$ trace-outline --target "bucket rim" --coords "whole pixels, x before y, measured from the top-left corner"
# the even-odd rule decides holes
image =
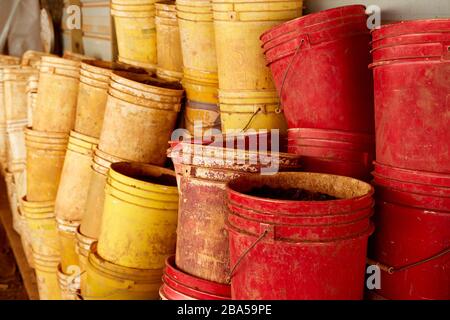
[[[113,71],[111,75],[111,80],[118,83],[136,90],[140,90],[145,92],[154,93],[160,94],[172,96],[176,97],[180,97],[183,95],[184,91],[180,84],[176,82],[171,82],[159,79],[149,74],[138,74],[129,72],[121,71]],[[147,81],[151,82],[149,84],[145,83]]]
[[[419,33],[423,33],[419,31],[426,30],[426,33],[439,32],[450,32],[450,20],[445,18],[432,18],[428,19],[405,20],[401,21],[383,25],[379,28],[371,31],[373,37],[373,41],[378,41],[390,37],[395,37],[405,35]],[[447,28],[440,30],[431,30],[428,28],[424,29],[423,27],[424,23],[425,25],[432,24],[444,24]],[[410,31],[405,30],[412,27],[418,27],[418,29],[414,29]]]

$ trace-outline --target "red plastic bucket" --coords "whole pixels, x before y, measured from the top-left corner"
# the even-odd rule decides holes
[[[373,188],[368,184],[348,177],[309,173],[280,173],[273,176],[248,176],[239,178],[228,183],[227,188],[228,199],[232,213],[228,216],[227,228],[229,232],[232,295],[234,299],[362,299],[363,295],[365,261],[368,236],[374,230],[369,221],[369,215],[356,222],[346,224],[346,227],[336,232],[344,224],[324,225],[310,225],[311,233],[324,232],[325,239],[334,233],[339,234],[339,238],[327,241],[299,240],[299,232],[307,236],[307,226],[275,224],[270,219],[252,219],[242,217],[234,207],[245,207],[249,214],[261,212],[274,215],[274,220],[279,213],[301,220],[308,216],[320,217],[329,216],[348,218],[345,213],[362,211],[372,204]],[[276,188],[301,188],[312,191],[325,193],[338,197],[338,200],[324,201],[296,201],[268,199],[246,195],[253,187],[269,186]]]
[[[347,6],[313,14],[285,23],[268,31],[261,36],[267,61],[272,73],[282,104],[289,128],[310,128],[327,129],[366,133],[374,133],[373,111],[373,88],[371,72],[366,67],[371,62],[370,47],[371,37],[366,25],[365,6]]]
[[[375,139],[374,135],[356,133],[352,132],[339,131],[333,130],[327,130],[304,128],[297,128],[293,129],[288,129],[288,141],[291,140],[311,139],[326,140],[336,142],[348,143],[357,146],[364,146],[369,149],[375,144]]]
[[[374,61],[372,65],[374,77],[376,137],[376,159],[381,164],[405,169],[450,174],[450,155],[447,144],[437,141],[450,141],[449,119],[448,112],[450,105],[450,41],[446,40],[450,31],[450,19],[427,20],[413,21],[385,26],[377,30],[373,31],[374,45],[373,55]],[[411,34],[411,44],[406,44],[406,39]],[[436,42],[431,42],[430,33],[434,38]]]
[[[374,222],[376,226],[376,231],[370,240],[370,258],[388,267],[393,267],[393,273],[388,273],[385,267],[381,274],[381,289],[376,292],[385,298],[402,300],[409,299],[429,299],[450,300],[450,279],[449,275],[450,265],[450,254],[448,250],[450,246],[450,213],[432,211],[428,209],[419,209],[392,203],[385,201],[381,198],[377,203],[377,208]],[[411,265],[417,263],[416,267]]]
[[[187,299],[192,300],[229,300],[231,296],[231,287],[228,285],[212,282],[184,273],[175,266],[175,256],[172,256],[166,259],[166,266],[163,277],[163,285],[160,290],[160,294],[164,296],[167,300],[183,300]]]

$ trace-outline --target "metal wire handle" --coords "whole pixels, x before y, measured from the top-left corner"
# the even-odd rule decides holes
[[[450,252],[450,248],[448,248],[428,258],[421,260],[417,262],[413,263],[400,267],[395,267],[384,264],[368,258],[366,262],[370,265],[374,265],[378,266],[381,270],[386,272],[391,275],[397,272],[399,272],[404,271],[417,266],[428,262],[443,256],[449,253]]]
[[[250,124],[253,120],[256,115],[261,111],[263,110],[259,107],[258,108],[255,112],[254,112],[244,128],[243,127],[242,131],[246,131],[248,128]]]

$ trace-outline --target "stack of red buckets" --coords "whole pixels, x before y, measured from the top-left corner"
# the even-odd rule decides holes
[[[373,85],[371,72],[367,67],[371,60],[370,51],[371,36],[367,26],[367,18],[364,5],[353,5],[323,11],[296,19],[278,26],[261,35],[262,46],[280,96],[282,107],[289,127],[288,136],[289,152],[302,155],[304,160],[303,166],[305,171],[327,173],[348,176],[369,181],[374,155]]]
[[[371,258],[382,266],[381,289],[377,292],[383,297],[389,299],[450,299],[450,152],[449,148],[450,134],[450,19],[429,20],[405,22],[385,26],[373,32],[373,62],[372,66],[374,77],[376,136],[377,141],[374,180],[377,195],[376,232],[372,239]]]

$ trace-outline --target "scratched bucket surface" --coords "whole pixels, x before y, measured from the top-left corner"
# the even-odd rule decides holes
[[[175,252],[176,232],[178,205],[178,193],[176,182],[175,173],[171,170],[155,166],[139,163],[122,162],[112,164],[108,174],[105,192],[105,201],[100,234],[98,242],[98,252],[101,257],[120,266],[142,269],[163,269],[165,259]]]
[[[253,137],[246,136],[246,144],[239,152],[235,152],[238,147],[235,140],[235,149],[224,149],[225,141],[213,146],[183,142],[176,145],[170,154],[179,180],[180,200],[177,235],[176,265],[181,270],[197,277],[204,279],[221,283],[226,283],[229,269],[228,237],[225,227],[225,223],[227,214],[225,186],[227,181],[245,174],[257,174],[270,166],[269,162],[283,171],[297,171],[300,167],[298,156],[281,153],[270,153],[262,155],[250,148],[249,142],[258,136],[254,135]],[[193,233],[199,236],[192,237]]]
[[[160,289],[160,295],[163,300],[231,300],[231,289],[230,285],[218,283],[202,279],[183,272],[175,266],[175,256],[171,256],[166,259],[166,265],[163,276],[163,284]]]
[[[434,143],[438,141],[448,141],[450,137],[448,126],[450,119],[448,115],[450,104],[450,56],[449,43],[450,19],[432,19],[413,21],[384,26],[379,30],[373,31],[374,43],[372,53],[374,62],[371,66],[374,76],[377,161],[382,164],[405,169],[450,174],[450,157],[447,143]]]
[[[289,128],[317,128],[370,133],[374,132],[373,107],[373,88],[371,71],[366,68],[371,61],[370,52],[370,34],[366,24],[367,20],[364,5],[356,5],[336,8],[298,18],[275,27],[261,35],[263,49],[277,89]],[[353,88],[359,88],[356,92]]]
[[[86,286],[81,288],[81,294],[85,300],[155,300],[159,298],[159,288],[161,284],[162,269],[138,269],[125,267],[114,264],[103,259],[97,252],[97,247],[95,242],[91,247],[88,260],[86,272]]]
[[[227,194],[231,210],[227,222],[230,240],[230,263],[232,267],[230,274],[233,299],[279,299],[284,300],[301,299],[320,299],[359,300],[363,298],[366,254],[368,237],[374,231],[370,221],[370,213],[373,202],[373,188],[367,183],[347,177],[313,173],[294,173],[290,172],[267,176],[246,176],[230,181],[227,186]],[[271,199],[247,195],[252,188],[266,186],[274,188],[301,188],[306,190],[328,194],[338,199],[328,201],[300,201]],[[300,259],[305,263],[295,264]]]

